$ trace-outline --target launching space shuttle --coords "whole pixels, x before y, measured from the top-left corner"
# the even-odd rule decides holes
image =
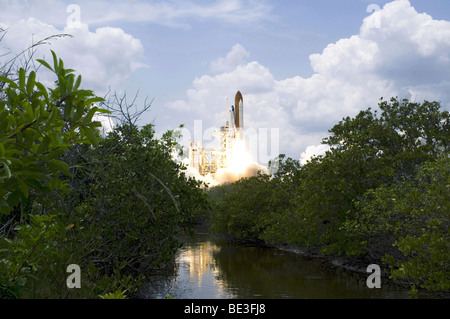
[[[236,134],[238,138],[242,139],[244,127],[243,116],[243,99],[242,95],[240,91],[239,90],[236,94],[235,99],[235,104],[231,108],[232,117],[236,131]]]
[[[211,149],[203,148],[200,141],[191,141],[189,149],[189,154],[190,166],[198,170],[201,176],[205,176],[210,173],[215,174],[218,169],[229,167],[230,163],[230,155],[233,150],[233,147],[238,140],[244,141],[244,124],[243,97],[240,91],[238,91],[235,96],[235,103],[231,107],[231,111],[228,107],[228,98],[227,100],[226,111],[227,120],[225,125],[220,128],[220,131],[215,130],[214,135],[220,139],[221,146],[220,149]]]

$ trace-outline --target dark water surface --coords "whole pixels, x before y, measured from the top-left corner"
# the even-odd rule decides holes
[[[281,299],[350,298],[354,299],[367,298],[390,299],[407,298],[408,294],[407,290],[382,281],[380,289],[369,289],[366,285],[366,278],[371,274],[359,274],[330,266],[328,262],[320,259],[308,258],[274,248],[238,246],[216,240],[209,234],[205,232],[199,232],[192,238],[185,238],[183,247],[177,257],[177,271],[175,276],[166,277],[147,285],[143,294],[147,298],[164,298],[169,295],[178,299],[227,299],[231,298],[248,299],[262,298],[267,299]]]

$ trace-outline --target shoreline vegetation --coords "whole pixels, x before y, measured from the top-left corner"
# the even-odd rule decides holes
[[[134,106],[114,94],[109,101],[96,96],[93,91],[82,89],[82,79],[52,51],[52,61],[35,60],[54,75],[54,86],[49,88],[39,82],[32,52],[21,68],[14,60],[0,68],[0,298],[10,299],[111,298],[132,298],[142,283],[154,274],[173,269],[173,262],[181,244],[178,236],[189,230],[200,217],[210,221],[212,232],[226,234],[236,240],[294,247],[318,248],[318,255],[378,260],[382,268],[388,269],[390,279],[407,283],[413,297],[422,291],[436,293],[450,291],[450,197],[450,119],[448,111],[442,111],[439,103],[425,101],[421,104],[395,98],[380,101],[377,110],[367,109],[353,118],[347,117],[330,129],[330,136],[322,142],[330,147],[326,154],[313,158],[305,165],[281,154],[269,164],[270,175],[261,174],[232,183],[205,189],[200,181],[186,177],[183,165],[173,160],[173,152],[180,149],[178,131],[168,131],[159,139],[153,125],[136,126],[137,117],[151,106],[145,104],[143,111],[133,114]],[[104,113],[119,118],[119,125],[104,137],[99,134],[100,122],[94,120],[95,113]],[[82,270],[82,286],[76,290],[67,283],[71,264]],[[338,258],[336,264],[347,265]]]

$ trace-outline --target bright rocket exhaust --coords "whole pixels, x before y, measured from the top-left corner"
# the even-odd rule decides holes
[[[254,162],[247,150],[244,137],[244,107],[243,96],[239,90],[235,96],[235,103],[231,106],[231,110],[227,107],[226,115],[227,119],[225,126],[221,126],[220,131],[215,131],[214,136],[218,137],[220,141],[220,149],[207,149],[202,147],[201,142],[197,141],[191,141],[189,151],[189,168],[197,178],[208,182],[213,186],[224,183],[234,182],[241,178],[255,176],[259,170],[268,174],[267,168]]]

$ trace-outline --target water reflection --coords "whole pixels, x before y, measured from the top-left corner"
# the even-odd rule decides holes
[[[309,259],[291,253],[280,251],[276,249],[255,247],[223,247],[214,253],[214,258],[220,267],[220,280],[224,281],[228,289],[239,298],[266,298],[270,299],[289,298],[303,299],[322,298],[403,298],[407,297],[407,293],[395,287],[385,287],[376,290],[367,288],[365,283],[366,277],[358,274],[349,273],[338,269],[331,269],[328,263],[317,259]]]
[[[366,276],[332,268],[322,260],[305,258],[301,256],[271,248],[234,246],[211,240],[208,234],[198,234],[196,238],[187,239],[184,247],[180,252],[176,260],[177,266],[177,275],[166,279],[151,283],[147,288],[147,297],[163,298],[168,294],[179,299],[214,299],[245,298],[249,299],[262,298],[268,299],[295,298],[407,298],[407,291],[398,287],[382,283],[382,289],[368,289],[365,283]]]
[[[219,279],[220,275],[219,267],[217,265],[214,256],[220,249],[217,245],[209,241],[191,244],[185,246],[177,259],[178,269],[178,273],[177,278],[174,284],[176,288],[174,295],[178,298],[208,298],[222,299],[231,297],[225,288],[223,281]]]

